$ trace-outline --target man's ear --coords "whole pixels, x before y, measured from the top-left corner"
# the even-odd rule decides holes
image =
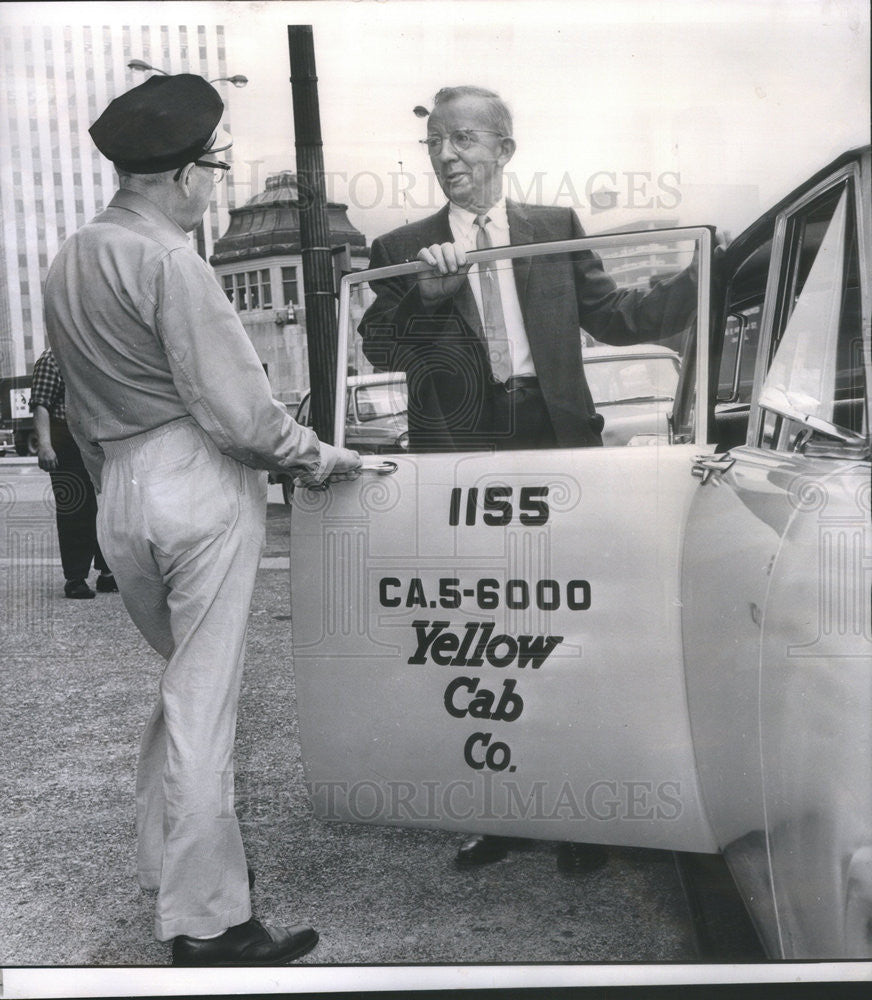
[[[515,140],[511,137],[505,137],[500,140],[501,149],[498,158],[499,165],[504,166],[512,157],[516,149],[516,145]]]
[[[190,193],[191,186],[190,179],[191,174],[196,164],[190,163],[185,165],[182,169],[177,182],[186,196]]]

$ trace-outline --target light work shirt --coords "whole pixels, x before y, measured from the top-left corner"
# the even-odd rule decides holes
[[[206,262],[192,248],[184,231],[150,200],[124,188],[116,193],[108,207],[66,241],[48,271],[44,299],[48,338],[66,383],[68,422],[98,490],[103,459],[101,442],[125,439],[191,415],[224,453],[251,467],[304,474],[322,481],[336,462],[336,450],[296,422],[273,396],[264,369],[235,311]]]
[[[535,369],[526,332],[511,261],[498,261],[496,267],[513,375],[536,375]],[[449,208],[449,222],[454,240],[467,252],[477,250],[477,234],[479,229],[474,222],[477,215],[452,203]],[[494,247],[511,245],[505,198],[501,198],[485,215],[491,220],[486,227]],[[470,284],[483,325],[484,318],[480,280],[477,264],[470,268]]]

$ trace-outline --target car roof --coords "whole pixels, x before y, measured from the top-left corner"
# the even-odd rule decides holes
[[[406,381],[406,372],[374,372],[362,375],[352,375],[347,378],[347,389],[363,386],[386,384],[394,384]],[[311,389],[307,388],[301,397],[301,401],[310,395]],[[288,403],[285,405],[299,405],[292,403]]]
[[[680,359],[678,353],[663,346],[655,344],[641,344],[626,346],[599,345],[583,348],[583,359],[585,363],[618,359],[656,357]]]
[[[402,382],[406,380],[406,372],[376,372],[368,374],[348,376],[347,383],[349,388],[369,385]]]
[[[771,235],[776,217],[797,200],[806,192],[811,190],[830,175],[851,162],[861,162],[869,157],[872,147],[868,145],[846,151],[806,180],[770,208],[732,241],[726,249],[725,264],[731,269],[740,259]]]

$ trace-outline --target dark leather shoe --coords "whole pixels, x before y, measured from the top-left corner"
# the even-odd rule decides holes
[[[313,928],[303,925],[298,925],[289,929],[262,924],[255,918],[244,923],[230,928],[218,937],[206,939],[183,936],[174,937],[172,948],[172,965],[177,966],[264,966],[283,965],[309,952],[318,941],[318,934]]]
[[[465,842],[458,850],[455,860],[459,866],[476,866],[495,862],[505,858],[512,843],[512,839],[493,835],[480,835],[472,838]]]
[[[560,871],[577,874],[585,874],[596,870],[606,865],[608,858],[608,850],[601,845],[581,844],[564,842],[559,844],[557,854],[557,866]]]
[[[118,593],[118,587],[114,577],[114,575],[108,574],[106,575],[102,574],[97,577],[96,584],[96,591],[103,593]]]
[[[76,580],[68,580],[65,584],[64,589],[65,597],[73,599],[90,599],[95,597],[95,593],[87,584],[83,578]]]

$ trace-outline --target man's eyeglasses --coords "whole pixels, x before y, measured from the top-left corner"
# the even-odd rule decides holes
[[[455,151],[460,152],[467,150],[477,141],[476,135],[485,134],[496,135],[502,138],[506,138],[502,133],[490,130],[472,129],[458,129],[453,131],[447,136],[448,140]],[[429,154],[437,154],[441,151],[445,137],[437,134],[432,134],[419,141],[422,145],[427,146]]]
[[[214,184],[220,184],[231,168],[231,164],[221,161],[217,161],[195,160],[193,165],[205,168],[211,168],[213,171]],[[184,165],[174,174],[174,181],[178,181],[184,168]]]

